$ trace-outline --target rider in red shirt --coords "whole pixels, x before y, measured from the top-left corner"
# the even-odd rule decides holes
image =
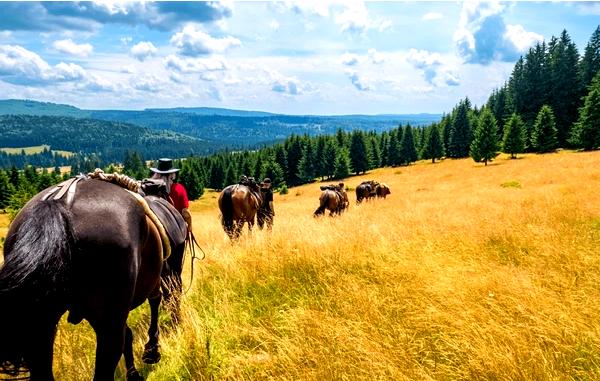
[[[187,224],[190,232],[192,228],[192,222],[191,215],[188,209],[189,207],[189,201],[185,187],[179,183],[175,183],[176,174],[179,170],[178,168],[174,168],[172,159],[166,158],[162,158],[158,160],[158,164],[156,168],[150,168],[153,173],[152,178],[161,179],[165,181],[171,204],[180,212]]]

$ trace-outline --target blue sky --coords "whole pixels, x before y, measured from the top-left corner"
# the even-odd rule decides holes
[[[567,30],[581,53],[600,21],[600,2],[371,2],[340,0],[305,0],[273,2],[136,2],[111,1],[89,2],[0,2],[0,98],[22,98],[71,104],[82,108],[105,109],[138,109],[156,107],[220,107],[294,114],[360,114],[447,112],[463,97],[469,96],[476,105],[484,102],[493,88],[500,86],[508,79],[514,63],[532,44]]]

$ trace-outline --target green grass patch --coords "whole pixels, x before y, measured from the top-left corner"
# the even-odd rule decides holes
[[[519,189],[523,187],[521,185],[518,181],[512,180],[514,181],[508,181],[501,184],[501,187],[506,188],[515,188]]]
[[[0,148],[0,151],[4,152],[8,154],[21,154],[23,151],[27,155],[32,155],[41,153],[45,150],[50,150],[51,147],[50,145],[38,145],[40,146],[22,147],[18,147],[16,148],[12,147]],[[74,155],[74,153],[69,151],[59,150],[51,150],[55,154],[63,156],[70,157]]]

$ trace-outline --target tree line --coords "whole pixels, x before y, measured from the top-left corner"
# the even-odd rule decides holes
[[[473,106],[468,98],[463,99],[439,122],[426,126],[401,125],[388,131],[381,132],[356,130],[348,133],[340,128],[334,135],[292,135],[280,143],[253,150],[239,151],[225,151],[208,156],[191,156],[175,163],[180,167],[179,180],[186,186],[191,200],[201,197],[205,188],[220,189],[239,180],[241,174],[258,178],[270,177],[276,189],[285,192],[289,186],[295,186],[319,180],[332,180],[362,173],[377,167],[408,165],[420,159],[437,160],[444,158],[460,158],[471,157],[477,162],[490,162],[502,151],[514,157],[521,152],[550,152],[560,147],[590,150],[600,147],[600,25],[591,37],[581,57],[566,31],[548,43],[540,42],[518,60],[507,83],[492,93],[485,105],[478,107]],[[137,151],[126,151],[120,168],[112,164],[106,170],[110,172],[117,170],[139,179],[150,176],[147,164]],[[14,169],[0,173],[0,207],[10,202],[10,197],[2,196],[11,192],[19,193],[19,185],[13,181],[6,187],[4,178],[27,177]],[[102,165],[100,158],[91,155],[81,158],[73,169],[74,173],[90,171]],[[48,181],[33,181],[34,174],[46,178],[51,174],[27,169],[30,183],[37,186]]]

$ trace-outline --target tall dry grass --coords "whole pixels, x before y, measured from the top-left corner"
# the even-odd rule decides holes
[[[369,177],[388,183],[393,193],[388,198],[355,206],[339,218],[312,218],[320,190],[316,184],[290,189],[289,195],[275,197],[276,218],[274,231],[245,234],[238,243],[231,244],[220,228],[215,193],[209,193],[192,206],[196,235],[208,257],[197,265],[193,286],[184,299],[184,317],[181,326],[162,330],[162,361],[154,366],[140,366],[149,380],[271,379],[286,380],[457,380],[498,379],[509,380],[600,379],[600,153],[561,153],[546,155],[528,155],[517,161],[502,157],[486,167],[467,160],[448,160],[433,165],[424,161],[408,167],[382,169],[346,181],[350,187]],[[61,324],[56,347],[55,371],[58,380],[90,379],[93,371],[94,336],[84,324],[77,327]],[[130,320],[135,329],[137,359],[147,330],[148,309],[133,312]],[[184,277],[189,280],[189,266]]]

